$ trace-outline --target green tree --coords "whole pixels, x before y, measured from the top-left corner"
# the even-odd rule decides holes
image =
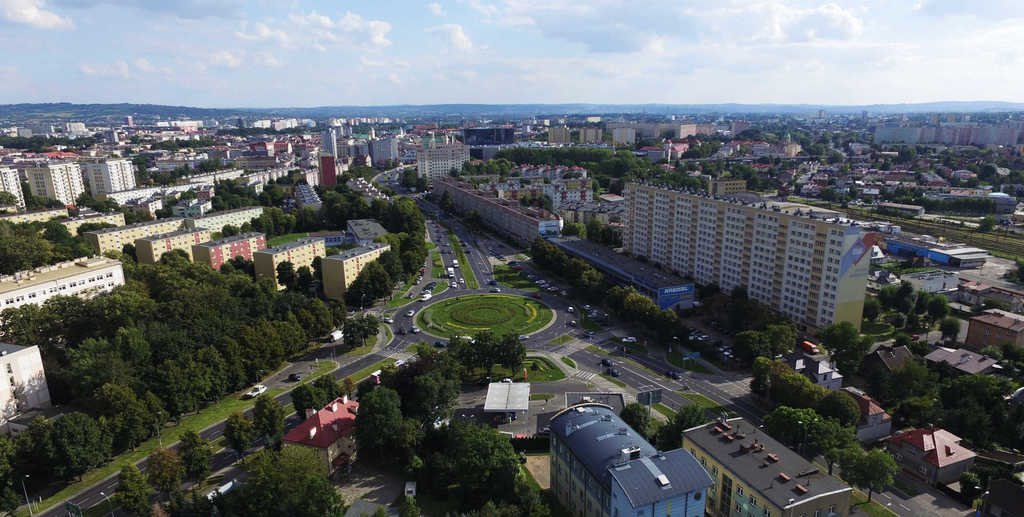
[[[790,323],[782,323],[778,324],[771,324],[767,326],[764,332],[765,337],[771,349],[772,357],[792,352],[797,342],[797,334],[795,329]]]
[[[653,433],[653,427],[649,411],[647,407],[638,403],[630,403],[625,406],[620,413],[622,420],[639,434],[649,439]]]
[[[234,413],[228,417],[225,426],[224,435],[229,447],[235,450],[240,456],[250,447],[254,440],[255,436],[255,430],[252,422],[241,413]]]
[[[772,348],[765,334],[758,331],[749,330],[737,333],[735,336],[733,345],[736,358],[744,363],[749,363],[758,357],[768,357],[772,352]]]
[[[812,409],[806,408],[799,409],[786,406],[780,406],[764,417],[765,430],[776,439],[799,447],[808,442],[814,427],[822,418]]]
[[[402,497],[399,507],[399,517],[420,517],[421,511],[416,502],[415,498],[405,495],[407,496]]]
[[[343,512],[343,501],[334,486],[330,482],[325,464],[310,449],[299,447],[284,447],[281,451],[262,450],[251,457],[245,462],[244,468],[248,475],[245,483],[237,490],[225,495],[226,515],[247,515],[255,517],[291,516],[304,517],[340,517]]]
[[[178,491],[185,472],[185,467],[180,456],[173,450],[164,448],[155,450],[148,458],[146,467],[148,481],[151,486],[161,493],[168,494]]]
[[[8,436],[4,435],[0,437],[0,511],[13,514],[20,504],[20,498],[14,484],[15,474],[14,466],[16,450],[13,442]]]
[[[877,298],[869,296],[865,298],[863,309],[863,318],[868,321],[872,322],[876,321],[881,312],[881,304]]]
[[[290,290],[294,290],[297,284],[298,277],[293,264],[288,260],[277,265],[276,270],[278,283],[286,288]]]
[[[72,412],[53,422],[51,437],[54,457],[54,471],[60,478],[67,479],[73,477],[79,477],[91,468],[101,464],[108,458],[111,448],[110,438],[100,427],[96,420],[82,413]]]
[[[400,399],[396,391],[386,387],[378,387],[361,397],[359,410],[355,422],[355,438],[360,455],[368,459],[377,459],[385,461],[393,461],[412,448],[419,439],[414,434],[410,434],[406,423],[402,416]]]
[[[883,449],[873,449],[865,454],[851,454],[845,461],[840,463],[845,479],[855,485],[868,490],[868,502],[872,499],[873,492],[882,490],[893,482],[893,478],[899,467],[891,455]]]
[[[659,427],[655,435],[655,442],[658,449],[663,451],[670,450],[680,447],[682,442],[682,432],[687,429],[697,426],[707,421],[707,417],[704,409],[700,405],[692,404],[680,408],[676,413],[669,418],[668,422]]]
[[[836,361],[838,370],[845,376],[853,375],[859,367],[870,346],[868,340],[861,337],[855,326],[849,322],[842,322],[828,326],[820,332],[822,343]]]
[[[190,430],[181,435],[179,451],[186,476],[193,481],[202,481],[210,472],[213,453],[213,448],[210,442],[201,438],[199,434],[194,431]]]
[[[285,411],[283,406],[275,399],[268,394],[263,394],[256,400],[253,412],[253,426],[257,436],[266,436],[271,443],[275,444],[279,442],[284,433],[285,417]]]
[[[121,507],[124,512],[137,517],[147,517],[151,515],[150,498],[151,489],[144,476],[135,465],[129,464],[120,469],[119,484],[113,499],[115,504]]]
[[[509,500],[519,471],[519,459],[509,440],[491,428],[455,421],[442,436],[443,443],[441,449],[429,458],[431,477],[430,483],[438,490],[446,490],[450,500],[461,501],[464,509],[478,508],[487,501],[503,502]]]
[[[991,232],[995,227],[997,222],[995,218],[991,216],[985,216],[979,221],[978,226],[978,231],[985,233]]]
[[[840,390],[835,391],[831,391],[823,398],[818,403],[815,409],[823,417],[836,419],[839,423],[845,426],[851,426],[856,424],[860,419],[861,415],[859,407],[856,401],[847,392]]]
[[[927,309],[927,313],[930,321],[934,322],[939,321],[949,314],[949,309],[947,297],[940,295],[934,295],[928,300]]]
[[[943,338],[947,340],[954,340],[958,335],[961,327],[959,319],[954,317],[943,317],[938,325]]]
[[[96,396],[96,404],[102,422],[107,430],[112,436],[114,446],[118,449],[127,448],[134,449],[139,443],[147,438],[153,433],[155,423],[151,415],[143,403],[138,398],[132,390],[119,384],[107,383],[102,386]],[[120,358],[116,362],[121,363]]]

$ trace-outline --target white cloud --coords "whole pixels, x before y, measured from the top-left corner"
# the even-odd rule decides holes
[[[269,52],[259,52],[254,55],[254,59],[256,63],[261,64],[268,67],[276,67],[283,66],[284,63],[280,60],[274,55]]]
[[[141,58],[136,58],[133,62],[136,67],[140,70],[144,72],[155,72],[157,69],[148,59],[139,57]]]
[[[242,63],[242,58],[239,54],[228,51],[220,51],[210,55],[209,62],[212,64],[222,66],[229,68],[238,68]]]
[[[435,2],[431,2],[433,3],[428,4],[428,8],[431,13],[435,16],[443,16],[444,12],[443,8],[440,3]]]
[[[289,45],[291,42],[291,38],[285,31],[277,29],[273,29],[261,22],[253,23],[249,32],[249,24],[243,20],[241,30],[234,33],[242,39],[260,41],[274,41],[282,45]]]
[[[391,30],[391,24],[385,21],[365,19],[359,15],[348,11],[342,16],[336,19],[314,12],[303,14],[292,13],[289,18],[293,25],[293,29],[302,37],[318,40],[314,45],[321,45],[325,43],[357,46],[365,50],[382,49],[391,45],[388,35]]]
[[[79,71],[86,75],[99,77],[116,78],[130,80],[138,78],[132,68],[125,60],[119,60],[113,63],[105,64],[102,63],[98,64],[80,63],[78,67]]]
[[[46,9],[48,3],[44,0],[0,0],[0,18],[12,23],[27,25],[35,28],[46,29],[67,29],[73,26],[71,19]]]
[[[473,43],[461,25],[457,24],[446,24],[438,26],[432,27],[426,29],[427,32],[436,33],[443,35],[447,44],[452,48],[462,51],[467,51],[473,49]]]

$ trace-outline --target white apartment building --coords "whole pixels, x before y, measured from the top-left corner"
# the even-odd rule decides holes
[[[418,175],[431,180],[435,180],[449,176],[451,169],[461,171],[464,163],[470,160],[470,149],[462,143],[455,142],[438,145],[433,143],[426,143],[423,148],[417,150],[417,159]]]
[[[207,213],[205,216],[187,218],[184,223],[187,228],[206,228],[213,232],[220,232],[225,225],[230,225],[236,228],[241,228],[242,225],[262,216],[265,207],[259,206],[255,206]]]
[[[76,162],[50,164],[26,169],[30,189],[32,194],[38,196],[56,200],[66,205],[71,206],[75,205],[77,199],[85,190],[81,168]]]
[[[837,213],[791,203],[767,202],[745,203],[656,186],[630,183],[625,190],[626,206],[623,246],[629,252],[703,284],[716,284],[726,293],[737,287],[745,288],[749,297],[777,310],[799,323],[815,328],[842,321],[860,326],[873,235],[839,218]]]
[[[0,425],[6,425],[8,421],[22,413],[32,409],[49,407],[51,403],[42,360],[37,346],[26,347],[0,342]]]
[[[0,167],[0,192],[7,192],[13,195],[16,200],[16,206],[22,209],[26,207],[18,171],[15,169],[7,167]]]
[[[117,286],[124,284],[124,276],[121,262],[104,256],[78,259],[20,272],[7,276],[0,276],[0,311],[25,305],[40,305],[50,298],[57,296],[73,296],[88,298],[103,292],[108,292]]]
[[[85,171],[92,196],[134,189],[136,186],[135,167],[129,159],[113,159],[102,161],[85,163]]]

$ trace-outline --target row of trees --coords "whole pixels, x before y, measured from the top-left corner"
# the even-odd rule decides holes
[[[106,224],[88,223],[81,226],[78,231],[78,235],[71,235],[65,226],[56,220],[45,222],[12,223],[0,220],[0,274],[5,275],[62,261],[70,260],[95,254],[94,248],[81,236],[84,232],[110,226]]]

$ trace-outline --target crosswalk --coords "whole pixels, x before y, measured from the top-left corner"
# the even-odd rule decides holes
[[[588,382],[594,379],[598,373],[581,370],[577,370],[573,375],[574,378],[577,378],[583,381]]]

